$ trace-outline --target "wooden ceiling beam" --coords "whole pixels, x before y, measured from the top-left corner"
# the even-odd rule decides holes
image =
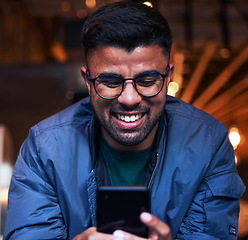
[[[208,104],[202,109],[210,114],[213,114],[223,107],[231,102],[233,98],[234,98],[242,92],[244,91],[244,89],[248,88],[248,78],[246,75],[242,80],[234,85],[229,89],[222,94],[218,96],[218,97],[214,99]]]
[[[233,113],[234,119],[242,118],[243,116],[246,117],[248,113],[248,106],[247,102],[245,106],[244,104],[243,107],[238,109]]]
[[[248,43],[244,48],[233,60],[218,76],[200,96],[200,97],[193,102],[193,105],[199,108],[203,108],[206,104],[220,89],[230,78],[243,64],[248,58]]]
[[[219,120],[224,124],[227,126],[228,125],[235,123],[235,125],[238,125],[239,127],[241,122],[245,122],[247,123],[248,117],[248,103],[241,108],[231,113],[233,114],[229,115],[226,115],[220,118]],[[246,124],[246,129],[247,127],[247,125]]]
[[[200,83],[202,77],[215,51],[216,45],[216,41],[214,40],[210,40],[206,45],[202,54],[194,71],[182,95],[181,99],[189,103],[191,102],[193,95],[195,92]]]
[[[174,67],[172,81],[173,82],[177,83],[179,90],[174,94],[179,95],[182,88],[181,88],[183,80],[182,76],[183,72],[184,62],[185,57],[183,52],[180,52],[177,48],[177,46],[174,42],[172,46],[171,57],[171,63],[175,64],[174,65]],[[170,95],[170,86],[169,84],[168,94]],[[172,95],[174,96],[173,93]]]
[[[231,101],[230,100],[229,104],[226,104],[226,107],[223,107],[214,113],[213,116],[219,119],[227,118],[225,117],[228,116],[228,118],[231,118],[235,112],[239,109],[243,109],[247,105],[248,101],[248,92],[246,91]]]
[[[248,124],[247,126],[248,118],[248,114],[247,114],[241,118],[237,119],[236,122],[237,126],[241,129],[243,133],[246,133],[246,136],[248,136]],[[247,137],[246,138],[248,139]]]

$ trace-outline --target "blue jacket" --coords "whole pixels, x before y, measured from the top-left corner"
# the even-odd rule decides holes
[[[70,107],[34,126],[30,131],[29,135],[22,146],[14,169],[10,187],[7,218],[4,236],[4,240],[11,239],[19,240],[50,239],[71,239],[91,226],[96,224],[95,213],[96,187],[100,184],[106,184],[108,177],[102,160],[98,153],[97,135],[99,131],[95,125],[88,97]],[[175,239],[202,239],[206,240],[221,239],[237,239],[239,207],[239,200],[243,193],[245,188],[236,170],[233,149],[229,142],[227,129],[218,121],[209,115],[176,98],[168,97],[165,111],[160,126],[155,151],[150,164],[146,179],[146,183],[151,190],[151,212],[170,226]]]

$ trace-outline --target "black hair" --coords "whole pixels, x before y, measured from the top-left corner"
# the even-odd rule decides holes
[[[128,52],[132,52],[136,47],[141,46],[158,45],[163,48],[165,54],[169,56],[172,43],[172,35],[168,24],[164,17],[156,10],[141,3],[133,2],[114,2],[114,3],[103,6],[90,15],[84,24],[81,33],[81,44],[84,50],[86,57],[90,50],[94,50],[97,46],[111,46],[124,49]]]

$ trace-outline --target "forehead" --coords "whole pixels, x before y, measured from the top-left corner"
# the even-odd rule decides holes
[[[164,54],[163,48],[157,45],[153,45],[149,46],[142,46],[135,48],[132,52],[128,52],[123,49],[114,47],[106,46],[101,46],[90,52],[87,57],[87,65],[91,73],[98,74],[104,72],[115,72],[128,74],[141,72],[145,70],[153,70],[164,71],[168,63],[169,57]]]

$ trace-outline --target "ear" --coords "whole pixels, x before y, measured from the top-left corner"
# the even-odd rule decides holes
[[[84,79],[85,82],[88,89],[88,92],[90,96],[90,93],[91,85],[86,73],[87,69],[86,67],[85,69],[84,65],[82,68],[81,66],[81,74]]]
[[[174,64],[172,63],[170,63],[169,66],[170,67],[169,74],[167,78],[167,83],[166,81],[167,86],[167,88],[170,82],[171,82],[174,71]]]

